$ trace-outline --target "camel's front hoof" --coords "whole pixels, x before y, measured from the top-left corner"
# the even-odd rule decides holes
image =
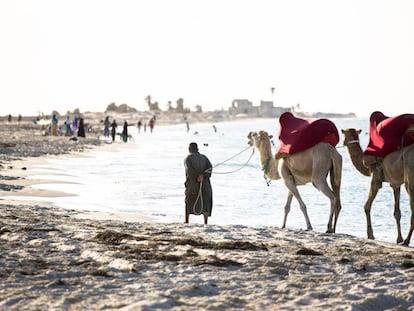
[[[334,233],[336,232],[332,229],[329,229],[325,232],[328,233]]]

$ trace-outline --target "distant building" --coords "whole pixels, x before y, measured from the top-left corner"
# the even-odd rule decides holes
[[[291,108],[277,107],[273,107],[273,101],[261,101],[259,106],[254,106],[253,103],[246,99],[236,99],[232,101],[232,105],[229,109],[229,116],[244,115],[247,117],[279,117],[282,113],[287,112],[291,112]]]
[[[260,103],[259,112],[261,117],[279,117],[282,113],[287,112],[292,112],[292,110],[291,108],[279,107],[274,107],[273,105],[273,101],[261,101]]]
[[[232,115],[237,115],[244,114],[253,117],[259,117],[259,108],[253,106],[252,102],[246,99],[234,99],[230,108],[229,109],[229,114]]]
[[[149,108],[149,111],[158,111],[160,110],[158,102],[154,102],[154,103],[149,102],[148,104]]]

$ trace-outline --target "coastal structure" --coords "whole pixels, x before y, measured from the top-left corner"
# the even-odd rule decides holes
[[[272,101],[265,101],[261,100],[259,106],[254,106],[252,102],[247,99],[234,99],[231,106],[228,110],[230,116],[235,116],[258,117],[279,117],[282,113],[287,112],[292,112],[292,108],[279,107],[275,107]]]

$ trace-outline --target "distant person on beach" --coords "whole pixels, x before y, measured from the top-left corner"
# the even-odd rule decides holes
[[[138,133],[140,133],[142,125],[142,120],[140,119],[137,123]]]
[[[204,216],[204,224],[207,224],[208,219],[211,215],[213,203],[212,190],[210,179],[212,172],[212,165],[208,158],[199,152],[197,143],[193,142],[189,144],[189,155],[186,157],[184,162],[186,179],[185,184],[185,223],[189,223],[189,215],[191,214]]]
[[[190,128],[189,123],[190,122],[186,121],[186,126],[187,134],[190,130]]]
[[[155,125],[155,121],[156,119],[154,115],[150,120],[149,123],[150,131],[152,134]]]
[[[22,117],[20,113],[18,116],[17,122],[18,120],[18,128],[20,131],[20,124],[22,120]]]
[[[109,120],[109,118],[107,115],[104,121],[104,136],[105,138],[109,138],[110,132],[110,128],[111,124]]]
[[[79,118],[78,131],[77,135],[79,136],[77,137],[85,137],[85,129],[84,120],[81,116],[81,118]]]
[[[12,116],[10,113],[8,116],[8,121],[10,124],[12,120]]]
[[[124,142],[127,142],[128,138],[128,125],[127,121],[124,121],[123,129],[122,134],[122,138]]]
[[[65,130],[66,128],[65,135],[66,136],[72,136],[72,132],[71,127],[72,126],[70,116],[67,116],[67,117],[64,123],[65,125]]]
[[[58,117],[56,113],[53,113],[52,118],[51,130],[51,134],[54,136],[57,136],[58,134]]]
[[[115,118],[111,124],[111,132],[112,140],[114,143],[115,139],[117,127],[117,124]]]
[[[72,132],[75,133],[78,131],[80,118],[81,117],[75,116],[72,124]]]

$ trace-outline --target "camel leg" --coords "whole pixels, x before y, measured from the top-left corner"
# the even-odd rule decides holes
[[[284,218],[283,222],[282,229],[286,228],[287,217],[289,213],[291,208],[291,204],[293,196],[293,194],[289,191],[286,203],[284,209]]]
[[[410,203],[411,207],[411,218],[410,229],[408,234],[406,238],[403,243],[403,245],[408,246],[410,242],[412,234],[414,230],[414,207],[412,203]],[[411,202],[411,199],[410,200]]]
[[[334,211],[333,228],[333,232],[336,232],[336,226],[341,208],[340,196],[340,192],[339,187],[338,189],[334,189],[334,198],[333,207]]]
[[[304,215],[307,227],[307,230],[311,230],[313,229],[308,215],[306,206],[301,197],[298,191],[293,177],[290,173],[288,169],[283,170],[285,169],[282,168],[282,175],[286,186],[292,195],[295,197],[299,204],[301,210]]]
[[[336,228],[337,218],[338,218],[341,207],[340,208],[339,192],[341,176],[342,158],[338,156],[333,155],[332,162],[321,159],[315,159],[312,165],[312,174],[311,181],[315,188],[322,192],[330,201],[330,211],[329,218],[327,226],[327,233],[334,233]],[[327,174],[330,173],[330,181],[333,188],[329,187],[327,180]]]
[[[331,199],[331,212],[330,217],[328,222],[327,233],[335,233],[336,231],[336,227],[340,211],[341,211],[341,205],[339,191],[338,191],[336,195],[334,190],[334,197],[332,201]],[[331,230],[329,230],[331,224]],[[332,225],[332,221],[333,219],[333,223]]]
[[[409,185],[413,185],[413,187],[407,186],[407,184],[406,183],[406,188],[408,195],[409,193],[409,198],[411,213],[411,219],[409,232],[406,238],[403,243],[403,245],[408,246],[410,242],[414,229],[414,187],[413,183],[410,182]]]
[[[307,208],[295,186],[295,190],[293,190],[293,195],[297,200],[300,206],[300,208],[305,218],[306,223],[307,227],[307,230],[313,230],[309,217],[307,212]]]
[[[373,233],[370,211],[371,211],[372,204],[378,192],[382,185],[382,182],[373,176],[372,181],[371,179],[371,184],[368,198],[364,206],[364,210],[366,215],[367,227],[367,235],[368,239],[375,239]]]
[[[339,212],[337,207],[339,202],[338,201],[333,192],[328,185],[325,179],[319,179],[321,178],[316,179],[312,178],[312,183],[316,189],[317,189],[322,192],[325,196],[329,198],[330,202],[330,213],[327,228],[327,233],[334,233],[335,231],[333,226],[332,225],[334,216],[335,214],[335,226],[336,224],[336,219],[338,214],[339,216]]]
[[[401,230],[400,220],[401,220],[400,201],[400,186],[391,186],[393,190],[394,198],[394,217],[396,221],[397,227],[397,243],[401,243],[403,240]]]
[[[333,203],[331,200],[331,204],[333,204],[334,215],[333,224],[333,232],[336,232],[336,226],[341,209],[340,192],[340,181],[335,182],[334,170],[331,170],[330,176],[333,194],[334,198]]]

